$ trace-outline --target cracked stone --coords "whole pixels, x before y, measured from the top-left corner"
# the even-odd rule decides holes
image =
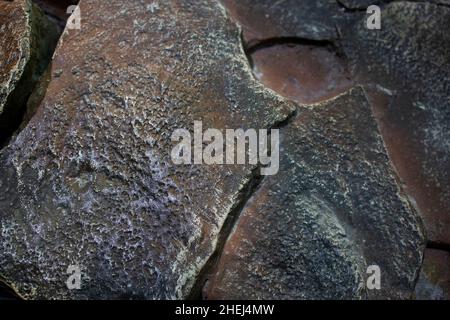
[[[139,298],[143,299],[190,298],[203,288],[204,298],[354,299],[365,298],[445,298],[448,294],[448,255],[428,247],[419,277],[425,240],[416,211],[424,217],[428,240],[449,245],[449,123],[449,36],[444,32],[450,27],[448,0],[434,0],[430,3],[372,1],[383,5],[381,31],[364,28],[364,1],[258,1],[258,7],[249,1],[222,0],[223,6],[214,0],[134,2],[81,0],[82,30],[66,30],[50,68],[42,65],[40,82],[25,85],[26,92],[17,89],[27,73],[26,51],[31,58],[34,47],[20,37],[2,37],[19,48],[12,64],[25,69],[12,76],[17,85],[0,86],[0,98],[28,108],[18,134],[0,154],[0,279],[25,299]],[[202,120],[206,128],[267,128],[282,125],[281,171],[277,177],[254,177],[256,166],[174,166],[170,160],[171,132],[178,128],[192,129],[193,120]],[[46,26],[47,20],[34,24],[31,2],[23,0],[0,1],[0,27],[37,39],[22,26]],[[63,24],[66,1],[36,0],[48,15]],[[382,288],[375,291],[365,288],[367,266],[374,263],[381,267]],[[67,290],[67,266],[78,265],[82,271],[82,290]],[[281,96],[306,104],[297,109]],[[5,12],[14,12],[21,18],[5,20]],[[244,48],[253,62],[254,75],[244,53]],[[260,85],[253,75],[275,91]],[[356,83],[364,86],[364,91],[358,87],[347,90]],[[0,78],[6,67],[1,61]]]
[[[29,299],[46,298],[139,298],[154,299],[187,297],[198,273],[212,253],[224,221],[252,176],[253,166],[175,166],[171,160],[171,132],[178,128],[192,129],[193,120],[201,120],[206,128],[268,128],[284,120],[294,109],[292,104],[273,94],[254,79],[240,43],[239,30],[215,1],[205,0],[199,1],[171,0],[157,6],[149,6],[140,2],[82,0],[83,24],[81,30],[66,30],[55,53],[50,75],[59,74],[51,79],[45,97],[28,125],[0,154],[0,252],[0,276],[21,296]],[[82,268],[82,290],[68,290],[66,270],[72,264]]]
[[[0,144],[7,140],[14,131],[20,124],[27,100],[40,77],[47,67],[59,36],[55,28],[47,19],[40,10],[28,0],[18,0],[12,2],[0,1],[0,28],[1,32],[0,47]]]
[[[443,31],[450,29],[450,8],[428,3],[395,2],[385,7],[382,12],[382,29],[378,31],[366,30],[363,20],[353,28],[351,39],[346,39],[346,52],[354,67],[357,80],[366,85],[368,96],[392,161],[399,175],[402,184],[414,204],[423,217],[429,240],[450,244],[450,166],[450,111],[449,89],[450,85],[450,35]]]
[[[416,299],[425,300],[450,300],[450,253],[446,251],[431,249],[427,249],[424,254],[424,262],[416,288],[415,293]]]
[[[280,170],[279,175],[266,177],[241,214],[236,226],[225,245],[222,256],[204,289],[204,297],[210,299],[339,299],[384,298],[404,299],[412,296],[415,282],[420,268],[425,240],[420,227],[420,219],[411,208],[398,186],[375,121],[371,114],[370,107],[361,88],[356,88],[337,98],[306,109],[301,109],[297,118],[283,130]],[[380,290],[365,289],[368,265],[379,265],[381,272],[382,285]]]

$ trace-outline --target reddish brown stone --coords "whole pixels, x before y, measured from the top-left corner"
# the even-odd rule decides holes
[[[350,75],[343,60],[336,55],[332,48],[310,45],[287,45],[278,45],[258,50],[251,55],[255,75],[261,82],[281,95],[297,102],[305,104],[314,103],[331,98],[349,89],[353,84],[350,79]]]
[[[358,16],[345,14],[343,9],[339,3],[335,1],[286,0],[284,1],[262,0],[257,2],[250,0],[221,0],[233,18],[242,26],[244,39],[247,45],[250,46],[262,40],[273,38],[287,38],[291,37],[302,38],[317,40],[330,40],[339,38],[339,29],[336,25],[344,25]]]

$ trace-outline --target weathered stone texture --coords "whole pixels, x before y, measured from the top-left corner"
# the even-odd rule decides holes
[[[450,300],[450,253],[447,251],[432,249],[426,249],[424,255],[424,260],[422,268],[415,291],[415,298],[421,300]]]
[[[9,95],[14,90],[15,86],[20,79],[30,55],[30,46],[29,21],[28,10],[29,12],[29,1],[23,1],[9,2],[3,1],[0,4],[0,19],[1,37],[0,54],[1,58],[0,71],[0,114],[3,110]]]
[[[102,1],[86,0],[79,3],[83,18],[81,30],[66,30],[56,51],[52,67],[52,78],[45,98],[30,123],[11,144],[0,153],[0,187],[5,191],[0,194],[0,275],[25,298],[183,298],[188,294],[197,273],[214,249],[218,232],[251,175],[252,166],[175,166],[170,159],[170,152],[174,144],[170,141],[171,133],[178,128],[192,129],[194,120],[202,120],[206,128],[267,128],[284,119],[293,110],[292,106],[272,94],[254,80],[240,45],[239,31],[215,1],[169,1],[150,3],[146,1]],[[68,290],[65,285],[68,265],[80,265],[83,276],[82,290]]]
[[[27,299],[48,298],[122,298],[169,299],[189,297],[195,282],[201,286],[205,271],[212,271],[203,293],[205,298],[280,299],[314,299],[412,298],[422,260],[425,238],[416,210],[424,216],[428,239],[450,244],[449,136],[450,48],[450,8],[428,3],[397,2],[383,6],[381,31],[364,28],[365,14],[354,1],[258,1],[258,7],[250,1],[216,0],[119,1],[81,0],[82,30],[65,30],[54,56],[54,61],[29,102],[28,124],[0,153],[0,278]],[[244,199],[254,181],[255,166],[176,166],[170,159],[172,131],[181,128],[192,129],[194,120],[202,120],[204,128],[269,128],[283,123],[280,174],[265,178],[251,199]],[[34,37],[28,28],[30,1],[0,2],[19,18],[7,23],[6,49],[1,47],[8,59],[0,61],[0,109],[10,98],[31,62]],[[295,58],[309,62],[291,68],[310,87],[302,89],[303,103],[322,102],[297,107],[257,82],[252,74],[242,46],[252,47],[254,62],[260,53],[287,47]],[[382,290],[366,290],[367,266],[375,264],[381,267]],[[82,290],[67,290],[68,265],[79,265],[82,270]],[[237,213],[244,200],[248,200],[229,238],[222,244],[224,221]],[[289,66],[287,59],[267,68],[284,75]],[[211,256],[224,243],[224,249],[216,266]],[[354,78],[349,80],[345,59],[350,60]],[[442,270],[442,259],[427,260],[434,264]],[[420,279],[430,279],[426,266]],[[344,92],[355,83],[363,85]],[[317,69],[317,78],[309,77]]]
[[[5,1],[0,1],[0,117],[0,144],[13,133],[14,128],[20,124],[27,100],[48,64],[50,60],[58,38],[58,34],[55,27],[49,22],[40,9],[33,5],[30,0],[18,0],[13,2]]]
[[[420,228],[420,220],[411,208],[397,185],[376,124],[362,90],[357,87],[348,93],[329,101],[301,110],[298,118],[285,129],[282,142],[280,171],[278,175],[265,178],[260,188],[244,209],[234,230],[227,242],[214,274],[205,287],[204,296],[210,299],[347,299],[370,298],[408,298],[412,296],[414,285],[421,263],[424,237]],[[381,290],[368,290],[364,288],[368,276],[366,272],[368,265],[378,265],[381,270],[382,283]]]
[[[429,240],[450,243],[450,134],[450,102],[449,98],[450,86],[450,33],[450,8],[429,3],[396,2],[386,6],[382,12],[382,30],[367,30],[364,20],[354,26],[350,39],[346,39],[346,52],[352,62],[359,81],[367,85],[367,92],[390,156],[405,189],[424,218]]]

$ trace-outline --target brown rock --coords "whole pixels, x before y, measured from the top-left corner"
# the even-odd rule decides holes
[[[255,76],[265,85],[285,97],[297,102],[304,104],[314,103],[331,98],[340,94],[349,89],[352,85],[350,74],[343,59],[338,56],[332,46],[322,46],[302,44],[282,44],[260,49],[251,54],[252,62]]]
[[[426,226],[428,240],[450,244],[450,134],[450,100],[448,99],[450,87],[450,35],[442,30],[450,30],[450,8],[429,3],[398,2],[386,6],[382,12],[382,30],[368,30],[363,20],[355,26],[349,39],[344,40],[347,44],[347,54],[355,66],[358,80],[366,85],[368,95],[390,157],[401,180],[402,185],[413,203],[422,215]]]
[[[450,300],[450,253],[445,251],[432,249],[426,249],[424,255],[424,260],[422,268],[415,292],[416,299],[425,300]]]
[[[254,80],[240,44],[239,30],[227,17],[215,1],[187,1],[175,0],[157,3],[85,0],[80,2],[82,17],[81,30],[66,30],[55,54],[51,72],[52,77],[45,97],[29,124],[9,146],[0,152],[0,219],[0,273],[19,294],[27,298],[183,298],[187,296],[199,271],[214,251],[217,238],[225,219],[251,182],[253,166],[176,166],[171,160],[171,133],[178,128],[192,129],[194,120],[202,120],[205,128],[267,128],[285,119],[293,110],[292,106],[263,87]],[[69,290],[66,286],[69,265],[78,265],[82,272],[81,290]]]
[[[420,228],[420,219],[412,210],[397,184],[370,108],[361,89],[357,88],[333,100],[319,104],[307,109],[301,109],[299,116],[283,131],[280,171],[278,175],[266,177],[258,190],[245,207],[232,233],[224,247],[223,253],[204,290],[204,296],[209,299],[348,299],[371,298],[408,298],[412,296],[415,280],[420,268],[425,240]],[[367,269],[369,265],[379,265],[381,272],[381,290],[370,290],[364,286],[368,278]]]
[[[13,2],[5,1],[0,1],[0,28],[2,36],[0,41],[0,145],[19,127],[24,112],[27,100],[48,64],[50,60],[58,38],[56,28],[50,23],[39,9],[28,0],[18,0]]]
[[[331,40],[339,38],[339,30],[336,26],[343,26],[357,18],[358,15],[349,15],[345,13],[341,5],[335,1],[286,0],[284,1],[261,0],[256,3],[250,0],[222,0],[232,17],[242,26],[244,39],[248,46],[250,46],[263,40],[274,38],[303,38],[315,40]]]

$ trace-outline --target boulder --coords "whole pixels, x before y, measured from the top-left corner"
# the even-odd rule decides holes
[[[382,30],[367,30],[364,19],[354,26],[348,38],[344,39],[345,51],[352,65],[358,82],[364,85],[390,157],[399,176],[400,182],[414,205],[423,217],[429,241],[450,244],[450,160],[450,102],[449,98],[450,78],[450,36],[445,30],[450,30],[450,8],[432,3],[393,2],[382,9]]]
[[[413,297],[414,285],[420,269],[425,241],[419,217],[410,206],[405,196],[396,183],[395,173],[392,169],[369,105],[361,88],[355,88],[335,99],[300,110],[299,116],[283,129],[280,169],[280,174],[264,178],[260,187],[244,208],[230,236],[225,243],[222,255],[207,277],[203,294],[206,299],[403,299]],[[380,288],[371,287],[372,265],[380,270]]]
[[[55,26],[43,15],[42,11],[29,0],[19,0],[15,1],[0,1],[0,27],[2,36],[0,40],[0,54],[1,58],[0,65],[0,144],[4,143],[14,132],[19,126],[26,108],[27,100],[35,86],[46,69],[50,61],[59,36]]]

